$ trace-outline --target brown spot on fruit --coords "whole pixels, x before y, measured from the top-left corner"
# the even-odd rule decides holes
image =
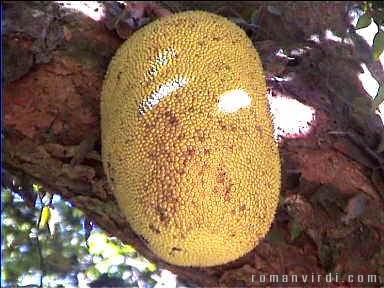
[[[165,209],[158,205],[156,208],[156,210],[159,216],[160,221],[165,223],[166,225],[169,221],[169,217],[166,212],[168,212]]]
[[[176,247],[172,247],[171,252],[170,250],[169,255],[174,256],[176,255],[176,252],[180,252],[184,250],[183,249]]]
[[[149,230],[150,229],[155,232],[155,233],[160,234],[160,230],[157,228],[151,223],[147,226],[149,226]]]

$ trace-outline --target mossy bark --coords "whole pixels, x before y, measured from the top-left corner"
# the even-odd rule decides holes
[[[113,195],[107,185],[100,158],[99,104],[102,81],[107,65],[115,50],[122,42],[114,31],[106,30],[103,21],[98,22],[77,13],[63,12],[55,3],[39,2],[7,2],[5,6],[6,28],[4,36],[5,45],[6,75],[4,102],[4,163],[6,170],[25,183],[24,197],[29,204],[34,198],[28,184],[38,182],[47,190],[58,193],[71,202],[108,233],[134,246],[146,257],[177,274],[184,282],[204,287],[215,286],[253,286],[252,275],[325,273],[330,271],[351,274],[375,274],[384,276],[382,250],[384,246],[384,185],[383,124],[371,108],[372,101],[357,77],[361,70],[360,62],[365,63],[379,82],[384,80],[383,67],[372,59],[369,46],[351,28],[348,12],[354,3],[348,2],[237,2],[163,1],[161,5],[174,11],[196,8],[212,11],[233,18],[246,29],[261,54],[269,87],[272,93],[295,99],[315,109],[315,119],[310,133],[299,137],[282,139],[280,143],[283,177],[280,205],[270,232],[265,240],[252,251],[237,261],[225,265],[208,268],[186,268],[169,265],[157,258],[133,232],[119,211]],[[279,57],[275,53],[280,49],[289,54],[294,48],[306,51],[290,59]],[[354,43],[331,41],[325,37],[327,30]],[[285,82],[276,82],[274,77],[288,77],[293,80]],[[308,40],[313,35],[318,35],[318,42]]]

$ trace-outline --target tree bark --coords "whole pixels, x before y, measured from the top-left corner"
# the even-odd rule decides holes
[[[30,183],[39,183],[48,191],[59,194],[72,203],[109,234],[133,246],[150,260],[178,275],[182,281],[199,286],[253,287],[260,284],[258,276],[252,279],[252,275],[291,274],[325,274],[330,271],[348,274],[372,274],[384,276],[384,155],[383,150],[384,128],[379,116],[372,111],[372,100],[363,88],[358,76],[361,71],[360,63],[365,63],[376,79],[384,83],[383,67],[372,59],[368,44],[351,29],[349,13],[353,2],[235,2],[165,1],[160,4],[172,11],[200,8],[235,18],[251,37],[261,56],[270,92],[275,97],[282,96],[294,99],[313,108],[315,113],[310,132],[296,137],[281,137],[279,144],[282,160],[283,182],[280,204],[270,233],[254,250],[236,261],[224,265],[207,268],[190,268],[171,265],[156,257],[134,233],[119,210],[114,197],[108,187],[102,167],[100,152],[99,106],[101,86],[108,62],[122,41],[117,35],[129,35],[132,28],[126,18],[116,22],[119,6],[106,6],[108,16],[100,21],[95,21],[81,14],[65,11],[57,4],[50,2],[5,2],[5,42],[4,141],[4,165],[7,171],[16,177],[24,187],[19,191],[30,205],[34,198]],[[354,43],[331,41],[325,37],[327,30]],[[291,54],[291,58],[278,56],[280,48]],[[320,41],[308,40],[316,34]],[[276,81],[287,76],[291,81]]]

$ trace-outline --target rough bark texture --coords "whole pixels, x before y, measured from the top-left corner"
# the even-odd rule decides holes
[[[251,275],[290,274],[324,274],[331,271],[348,274],[374,274],[384,276],[384,185],[383,124],[371,109],[372,101],[363,88],[357,76],[361,71],[360,62],[366,63],[376,79],[383,81],[383,70],[381,64],[372,60],[369,46],[351,29],[347,10],[353,5],[349,2],[246,2],[177,2],[165,1],[160,4],[173,11],[200,8],[244,20],[240,22],[252,38],[262,57],[270,91],[274,94],[292,98],[312,107],[316,110],[310,133],[299,137],[282,139],[280,143],[283,177],[281,200],[274,223],[266,239],[247,255],[230,264],[208,268],[188,268],[169,265],[158,259],[132,231],[117,207],[114,197],[108,187],[100,159],[99,118],[99,104],[102,81],[108,62],[122,41],[116,34],[129,35],[129,21],[123,22],[126,26],[121,33],[106,29],[104,24],[113,29],[111,17],[119,12],[119,6],[108,6],[109,18],[98,22],[74,12],[64,12],[57,4],[45,2],[5,3],[5,87],[4,106],[5,116],[4,131],[5,135],[4,164],[8,172],[16,176],[24,188],[20,191],[28,204],[32,203],[34,197],[28,184],[38,182],[51,192],[58,193],[71,202],[108,233],[134,246],[146,257],[177,274],[184,282],[204,287],[213,286],[238,287],[259,285],[251,282]],[[302,47],[305,53],[295,56],[294,60],[275,56],[280,47],[288,51]],[[340,37],[351,38],[355,45],[327,40],[324,35],[327,28]],[[276,82],[274,77],[290,76],[292,81]],[[319,43],[307,40],[314,34],[319,35]]]

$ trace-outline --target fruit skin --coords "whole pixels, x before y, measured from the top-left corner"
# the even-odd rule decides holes
[[[157,20],[135,32],[118,50],[109,67],[103,86],[101,107],[102,150],[103,164],[111,187],[120,207],[134,231],[144,239],[150,249],[162,259],[172,264],[184,266],[210,266],[223,264],[236,259],[253,249],[269,230],[277,205],[280,187],[280,163],[277,145],[274,141],[272,121],[266,96],[266,85],[260,60],[257,52],[243,30],[223,17],[205,12],[195,11],[174,14]],[[227,111],[220,108],[221,95],[228,94],[228,90],[236,105],[242,98],[250,101],[242,107]]]

